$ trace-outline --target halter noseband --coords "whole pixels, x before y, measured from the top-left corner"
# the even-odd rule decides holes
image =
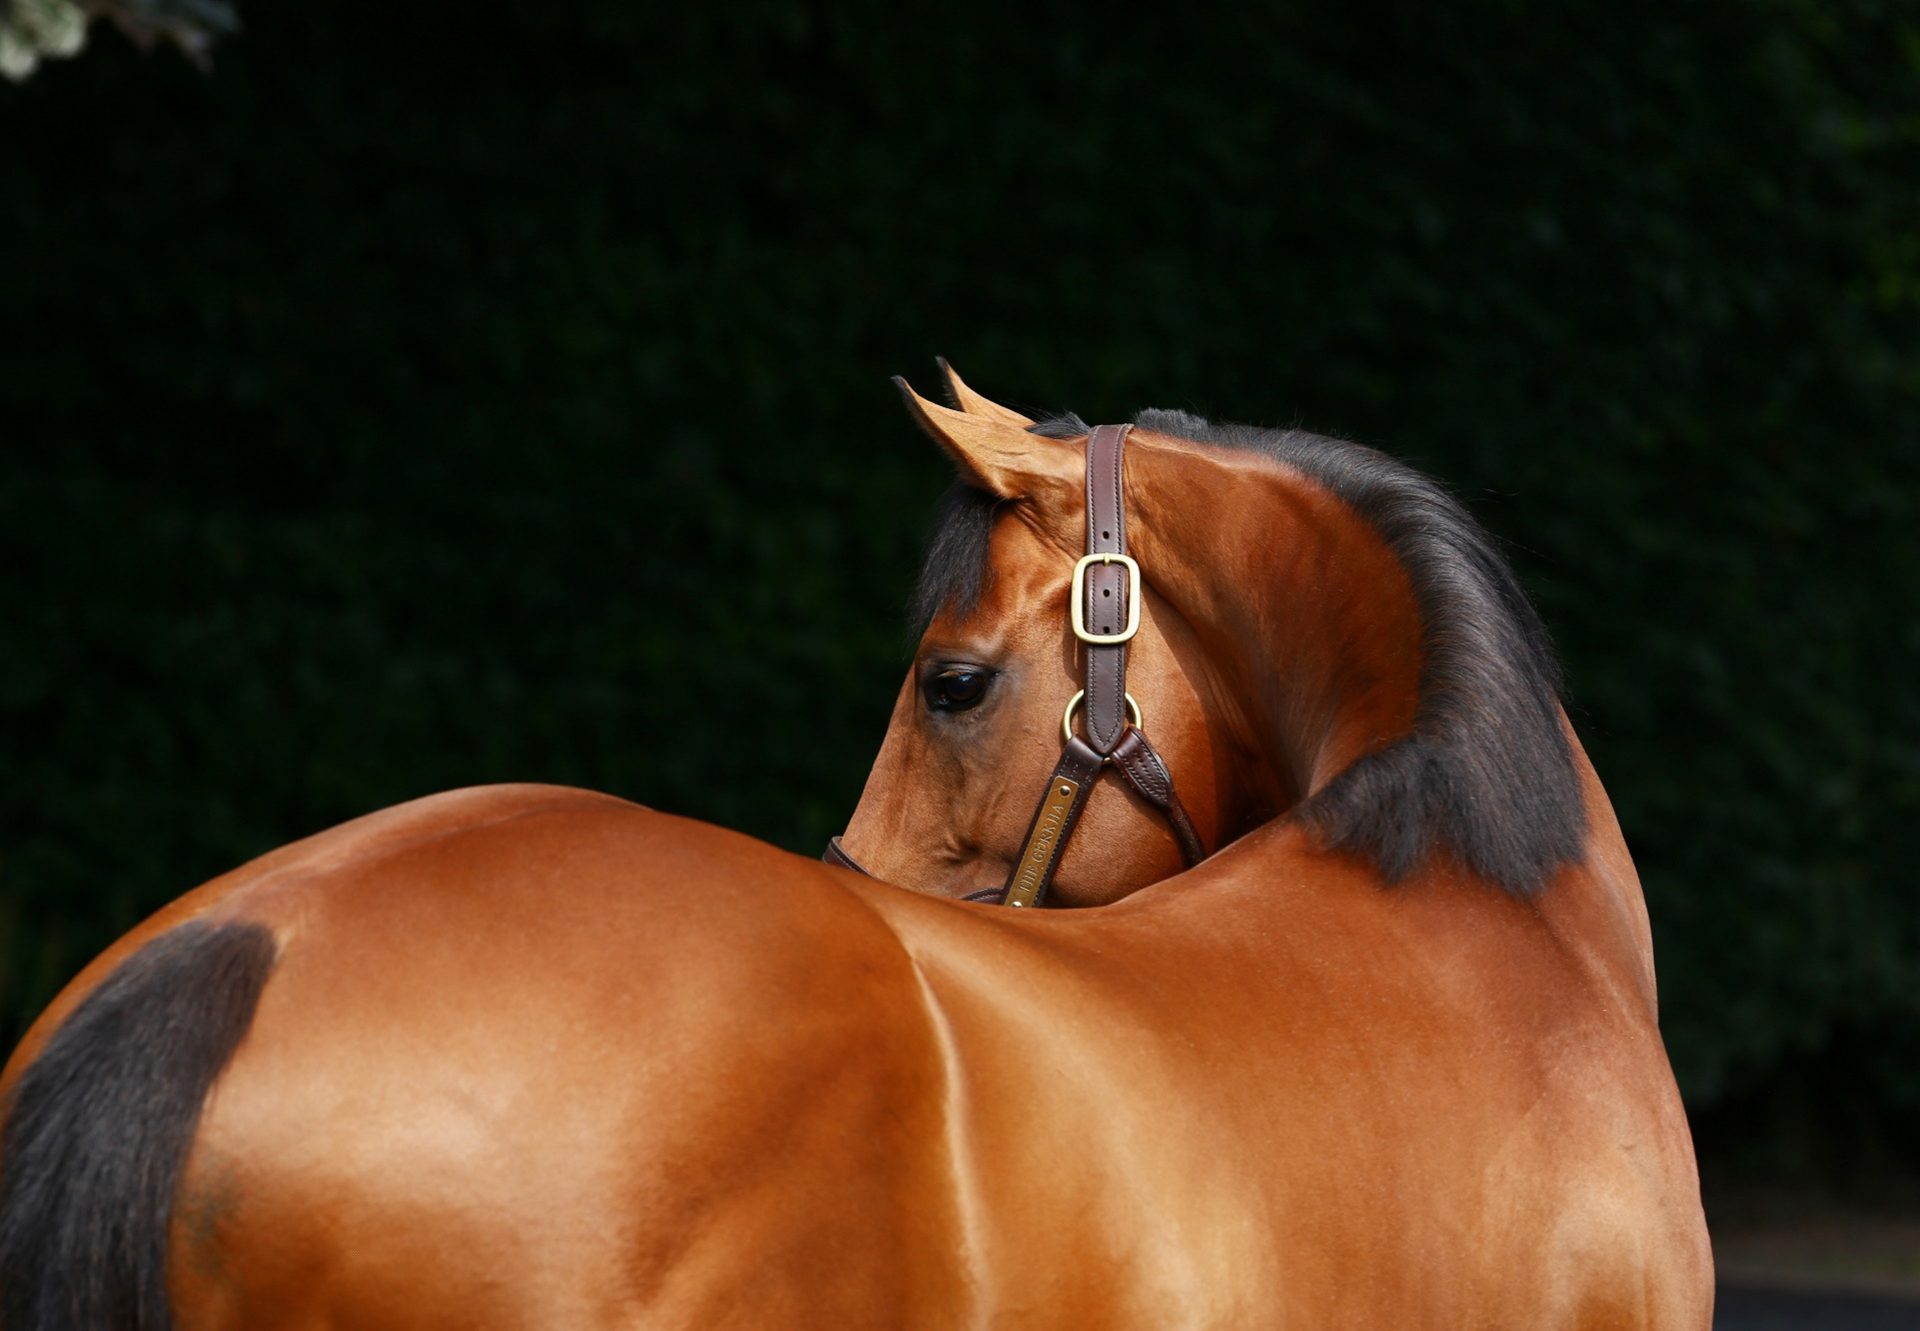
[[[967,900],[997,899],[1013,908],[1041,906],[1094,783],[1109,765],[1118,770],[1136,792],[1165,816],[1189,868],[1205,857],[1205,851],[1175,791],[1169,769],[1143,733],[1139,707],[1126,691],[1127,644],[1138,632],[1143,598],[1139,565],[1126,554],[1122,476],[1123,443],[1132,426],[1103,425],[1090,432],[1086,453],[1087,552],[1074,567],[1069,615],[1072,632],[1083,645],[1084,688],[1067,703],[1062,723],[1063,749],[1024,837],[1022,849],[1004,887],[970,895]],[[833,837],[823,857],[828,863],[867,873]],[[1085,738],[1073,732],[1075,711],[1081,712]]]

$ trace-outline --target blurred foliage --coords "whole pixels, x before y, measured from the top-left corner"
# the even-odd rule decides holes
[[[237,13],[222,0],[69,0],[0,0],[0,75],[18,82],[34,71],[43,59],[69,57],[79,52],[85,44],[89,19],[104,15],[139,44],[146,47],[164,39],[203,66],[215,38],[232,32],[238,25]]]
[[[1574,711],[1645,874],[1672,1054],[1696,1110],[1766,1097],[1818,1056],[1840,1099],[1920,1112],[1920,915],[1913,888],[1920,820],[1920,14],[1863,0],[1604,5],[1481,0],[1446,6],[1175,6],[1133,30],[1042,11],[915,30],[895,7],[758,2],[668,8],[589,2],[570,6],[263,6],[213,77],[109,47],[0,94],[11,128],[0,354],[0,543],[7,649],[0,657],[0,1009],[17,1025],[105,941],[178,891],[272,845],[393,801],[462,783],[529,778],[591,785],[812,850],[852,807],[906,659],[899,609],[943,465],[903,421],[885,377],[944,353],[989,394],[1099,419],[1158,404],[1363,437],[1449,478],[1504,539],[1567,653]]]
[[[71,56],[85,44],[86,16],[71,0],[0,0],[0,76],[16,80],[24,78],[44,59]]]

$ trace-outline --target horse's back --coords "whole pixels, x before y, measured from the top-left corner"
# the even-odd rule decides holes
[[[145,945],[180,925],[239,903],[306,882],[348,878],[359,863],[375,860],[397,848],[559,804],[595,802],[631,807],[613,797],[570,788],[531,783],[467,788],[428,796],[371,813],[277,848],[178,897],[114,942],[74,977],[39,1016],[10,1056],[0,1080],[0,1094],[5,1094],[78,1005]]]
[[[1609,931],[1597,951],[1570,942],[1562,916],[1611,915],[1621,884],[1571,869],[1542,902],[1517,901],[1451,875],[1392,888],[1305,845],[1223,851],[1216,862],[1103,911],[995,921],[985,948],[969,920],[913,898],[887,905],[925,969],[961,1067],[969,1116],[966,1193],[990,1223],[978,1237],[993,1305],[1007,1310],[1006,1325],[1640,1327],[1705,1329],[1711,1315],[1711,1269],[1686,1125],[1649,1003],[1642,1001],[1633,931]],[[1255,851],[1288,867],[1257,884],[1238,882],[1233,861]],[[1017,1318],[1036,1290],[1047,1303]]]

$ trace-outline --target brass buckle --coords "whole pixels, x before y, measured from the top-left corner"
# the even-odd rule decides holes
[[[1062,729],[1062,744],[1069,742],[1073,736],[1072,723],[1074,713],[1084,698],[1086,690],[1079,690],[1071,697],[1063,714]],[[1123,694],[1130,724],[1137,730],[1143,730],[1142,714],[1139,705],[1130,692]]]
[[[1088,554],[1079,559],[1074,568],[1070,606],[1072,631],[1080,641],[1094,645],[1113,645],[1127,642],[1135,636],[1139,628],[1141,609],[1141,577],[1138,563],[1128,555],[1115,553]],[[1098,634],[1089,632],[1085,624],[1084,605],[1085,578],[1088,567],[1096,563],[1105,564],[1118,563],[1124,565],[1127,571],[1128,621],[1123,631],[1113,634]]]

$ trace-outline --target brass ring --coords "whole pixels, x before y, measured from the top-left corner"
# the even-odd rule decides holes
[[[1075,693],[1067,704],[1062,721],[1062,743],[1067,743],[1073,736],[1072,721],[1075,710],[1084,699],[1085,693],[1084,689]],[[1143,729],[1142,712],[1135,698],[1129,692],[1124,694],[1125,705],[1129,720],[1135,729]]]

